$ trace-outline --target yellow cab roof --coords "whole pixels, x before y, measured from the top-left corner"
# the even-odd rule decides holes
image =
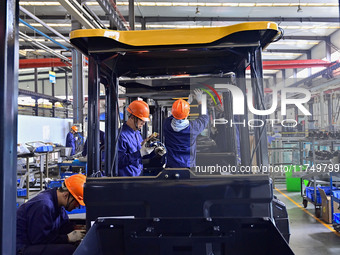
[[[90,55],[95,56],[98,61],[104,63],[108,68],[115,66],[118,76],[133,77],[144,77],[168,75],[188,75],[224,73],[234,71],[240,62],[247,59],[248,53],[255,47],[260,47],[264,48],[274,40],[279,37],[281,33],[276,23],[263,21],[264,22],[251,22],[221,27],[178,29],[157,30],[119,31],[100,29],[87,29],[75,30],[70,33],[70,40],[72,44],[86,55]]]

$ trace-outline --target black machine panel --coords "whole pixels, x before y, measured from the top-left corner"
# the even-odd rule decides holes
[[[85,186],[84,197],[86,205],[86,209],[87,227],[99,217],[117,216],[152,217],[268,217],[273,218],[271,214],[271,202],[273,198],[271,179],[265,175],[243,175],[215,176],[193,176],[189,170],[164,170],[158,177],[118,178],[88,178]]]
[[[97,220],[84,239],[74,254],[77,255],[88,255],[93,254],[102,255],[106,254],[125,255],[205,255],[220,255],[224,254],[233,255],[247,255],[251,254],[272,255],[289,255],[294,254],[282,237],[270,219],[266,218],[235,218],[231,219],[219,218],[159,218],[137,219],[122,219],[102,218]]]
[[[273,213],[275,224],[276,226],[287,242],[288,243],[289,243],[290,235],[289,223],[287,210],[285,204],[274,196],[274,198],[272,202]]]
[[[289,236],[289,225],[287,212],[284,204],[273,198],[272,180],[266,175],[221,175],[199,176],[195,175],[188,169],[164,169],[157,177],[141,177],[87,178],[84,191],[84,199],[86,206],[86,221],[89,232],[77,250],[75,254],[136,254],[140,255],[187,254],[215,254],[282,254],[294,254],[288,246]]]

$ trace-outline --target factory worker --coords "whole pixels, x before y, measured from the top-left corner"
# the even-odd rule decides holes
[[[72,126],[68,134],[67,135],[66,139],[66,143],[65,147],[71,147],[72,149],[70,155],[71,156],[75,154],[76,146],[76,139],[75,135],[78,131],[78,127],[76,126]]]
[[[143,141],[140,131],[146,122],[150,120],[149,117],[149,107],[147,103],[143,101],[139,100],[134,100],[127,108],[129,115],[128,120],[123,124],[120,136],[118,142],[118,176],[138,176],[142,173],[143,167],[142,161],[142,157],[148,155],[153,152],[154,148],[147,147],[146,141]]]
[[[99,142],[100,140],[100,149],[102,150],[105,145],[105,132],[102,131],[102,130],[98,130],[100,131],[100,135],[99,138],[100,136]],[[87,140],[86,140],[83,148],[82,155],[82,156],[86,157],[84,156],[87,156]],[[104,159],[104,154],[103,152],[102,159],[103,161]]]
[[[196,141],[197,137],[206,127],[209,122],[209,118],[208,115],[202,115],[192,121],[187,120],[190,110],[190,106],[188,102],[182,99],[179,99],[173,103],[172,110],[172,115],[165,120],[163,128],[163,132],[165,140],[165,145],[167,149],[167,167],[172,168],[194,167],[196,164]],[[199,89],[195,89],[194,94],[198,103],[201,104],[203,91]],[[189,101],[192,101],[192,95],[189,96]]]
[[[78,174],[68,177],[60,188],[49,189],[42,192],[19,207],[17,211],[17,225],[16,244],[17,254],[30,255],[37,254],[60,255],[73,254],[77,246],[85,234],[85,230],[75,230],[75,226],[71,223],[65,210],[71,211],[80,205],[85,205],[83,199],[83,187],[86,180],[85,176],[81,174]]]

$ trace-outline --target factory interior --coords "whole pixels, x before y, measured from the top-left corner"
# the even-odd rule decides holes
[[[40,1],[2,0],[0,4],[0,103],[0,134],[1,254],[70,254],[83,255],[106,254],[143,255],[220,255],[226,254],[297,255],[340,255],[340,0],[252,0],[184,0],[139,1],[135,0],[50,0]]]

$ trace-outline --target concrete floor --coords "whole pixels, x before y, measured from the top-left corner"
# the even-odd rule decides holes
[[[324,223],[324,225],[303,210],[301,192],[287,192],[285,184],[277,184],[274,193],[280,200],[286,204],[290,225],[290,247],[296,255],[331,255],[340,254],[340,234],[331,231],[333,225]],[[310,214],[315,215],[314,205],[308,202],[307,210]],[[293,200],[292,201],[279,192],[283,193]],[[302,206],[298,207],[293,201]],[[327,228],[328,225],[331,229]]]

